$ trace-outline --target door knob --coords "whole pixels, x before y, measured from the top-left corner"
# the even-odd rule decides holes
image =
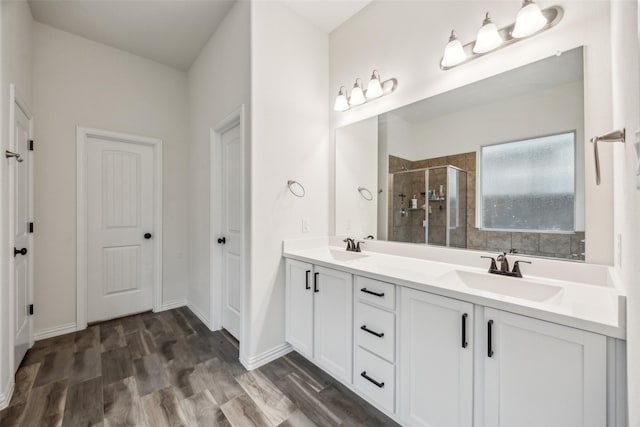
[[[145,233],[144,236],[145,239],[150,239],[152,238],[152,234],[150,233]]]
[[[24,248],[20,249],[14,248],[14,257],[18,255],[18,254],[23,255],[23,256],[27,254],[27,248]]]
[[[218,238],[217,241],[219,244],[226,244],[226,237],[221,237],[223,238]]]

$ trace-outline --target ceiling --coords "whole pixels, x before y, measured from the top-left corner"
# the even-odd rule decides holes
[[[292,10],[312,23],[321,30],[327,33],[331,32],[357,13],[373,0],[283,0]]]
[[[73,34],[182,70],[188,70],[236,0],[28,0],[34,20]],[[326,33],[332,31],[373,0],[282,0],[289,8]]]
[[[183,70],[187,70],[196,58],[225,16],[233,4],[234,0],[61,0],[28,0],[35,20],[62,30]]]

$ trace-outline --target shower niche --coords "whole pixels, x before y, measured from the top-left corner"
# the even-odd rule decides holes
[[[389,174],[390,193],[389,198],[390,217],[388,234],[390,240],[414,243],[426,243],[433,245],[463,248],[467,247],[467,172],[460,168],[450,165],[398,171]]]

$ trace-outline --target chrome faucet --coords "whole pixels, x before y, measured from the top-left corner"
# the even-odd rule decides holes
[[[509,263],[507,258],[507,254],[508,253],[504,252],[496,257],[496,258],[488,256],[481,256],[481,258],[491,259],[491,264],[488,272],[492,274],[496,274],[501,275],[512,277],[523,278],[522,273],[520,267],[520,263],[533,264],[529,261],[519,260],[514,261],[513,270],[509,271]],[[509,250],[509,254],[515,254],[518,252],[514,249]],[[500,262],[500,268],[497,267],[497,262]]]

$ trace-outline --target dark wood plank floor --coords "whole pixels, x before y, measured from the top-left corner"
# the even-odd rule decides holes
[[[184,308],[158,313],[150,312],[93,325],[82,331],[37,342],[29,351],[17,373],[15,390],[10,406],[0,413],[0,426],[147,426],[151,427],[172,426],[385,426],[396,424],[294,351],[250,373],[238,362],[238,343],[225,332],[211,332],[189,309]]]

